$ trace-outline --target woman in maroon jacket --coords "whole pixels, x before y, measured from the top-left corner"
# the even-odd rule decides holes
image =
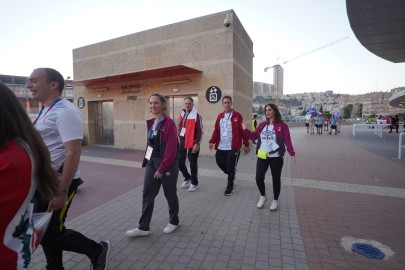
[[[259,124],[254,133],[248,130],[245,125],[243,127],[250,140],[258,139],[257,148],[257,153],[256,182],[261,195],[257,205],[258,208],[263,208],[264,204],[267,199],[264,182],[266,172],[270,166],[273,182],[273,189],[274,199],[271,203],[270,208],[271,211],[276,211],[278,208],[278,200],[281,188],[281,173],[283,165],[283,156],[287,147],[287,150],[293,162],[295,162],[295,153],[292,144],[288,126],[282,119],[282,117],[278,108],[275,104],[269,104],[265,106],[265,113],[267,120]]]
[[[154,118],[147,120],[147,129],[148,131],[147,144],[144,161],[142,166],[146,168],[144,179],[143,202],[142,215],[139,221],[139,226],[126,232],[127,236],[135,237],[138,236],[145,236],[150,234],[150,226],[154,205],[154,200],[162,185],[169,207],[169,222],[163,231],[165,233],[170,233],[177,229],[179,222],[178,214],[179,210],[179,204],[177,194],[177,187],[176,187],[178,175],[177,151],[178,147],[177,132],[176,126],[173,120],[164,113],[166,109],[166,102],[165,97],[159,94],[152,94],[149,99],[150,108]]]

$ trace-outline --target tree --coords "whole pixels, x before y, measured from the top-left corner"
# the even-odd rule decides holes
[[[353,104],[349,104],[347,105],[343,108],[344,115],[343,113],[343,115],[345,119],[347,119],[351,118],[351,113],[353,108]]]
[[[264,111],[262,106],[261,104],[258,110],[258,114],[260,115],[263,115],[264,113]]]

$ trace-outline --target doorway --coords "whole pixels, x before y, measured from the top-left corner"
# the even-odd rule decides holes
[[[114,118],[113,101],[103,101],[99,102],[91,102],[92,109],[94,117],[94,124],[95,144],[106,145],[114,145]]]

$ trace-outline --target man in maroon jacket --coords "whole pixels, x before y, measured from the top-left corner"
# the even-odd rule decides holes
[[[222,105],[224,109],[224,112],[220,113],[217,118],[212,136],[209,142],[209,147],[211,151],[215,146],[216,153],[215,155],[217,164],[224,173],[228,175],[228,183],[225,192],[225,196],[231,196],[234,190],[234,182],[237,163],[239,158],[242,141],[245,146],[245,151],[247,154],[250,150],[250,147],[247,135],[244,133],[242,125],[243,121],[242,115],[238,112],[232,109],[232,96],[224,96],[222,99]]]

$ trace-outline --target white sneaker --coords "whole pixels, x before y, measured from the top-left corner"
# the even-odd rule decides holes
[[[259,200],[257,204],[257,208],[261,209],[262,207],[263,209],[264,204],[267,200],[267,197],[265,196],[260,196]]]
[[[131,230],[128,230],[126,233],[127,236],[131,237],[146,236],[150,235],[150,231],[141,230],[137,228]]]
[[[278,208],[278,204],[277,200],[273,200],[271,203],[270,207],[270,211],[276,211]]]
[[[194,185],[190,184],[192,185],[190,186],[188,191],[190,192],[194,192],[198,189],[198,185]]]
[[[182,189],[190,187],[191,181],[192,180],[187,180],[183,181],[183,182],[180,187],[180,188],[184,188]]]
[[[166,228],[162,231],[167,234],[171,233],[176,230],[178,226],[176,225],[170,224],[170,223],[165,227]]]

